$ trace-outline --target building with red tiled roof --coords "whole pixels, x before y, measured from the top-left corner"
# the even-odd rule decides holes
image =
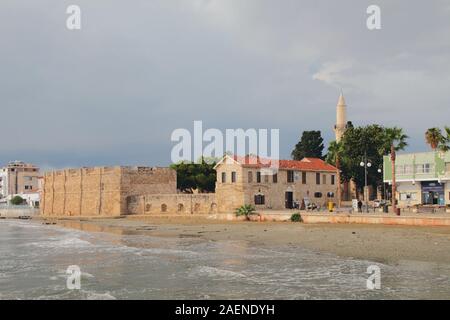
[[[261,168],[265,167],[268,168],[272,166],[278,167],[280,169],[294,169],[304,171],[319,171],[336,172],[336,167],[327,163],[321,159],[317,158],[304,158],[300,161],[296,160],[277,160],[265,159],[258,157],[249,157],[251,156],[242,157],[232,156],[233,160],[246,167],[257,167]]]
[[[217,173],[216,190],[217,199],[227,199],[218,203],[220,212],[229,212],[245,204],[255,205],[257,209],[290,209],[302,206],[309,203],[314,203],[320,206],[326,205],[328,201],[337,202],[337,168],[318,158],[305,158],[299,161],[293,160],[274,160],[250,156],[240,157],[226,155],[215,167]]]

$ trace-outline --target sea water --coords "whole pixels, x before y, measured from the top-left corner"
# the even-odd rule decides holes
[[[450,299],[450,265],[408,261],[393,265],[342,257],[306,250],[297,245],[273,246],[256,244],[249,241],[235,241],[229,240],[211,241],[197,238],[161,237],[152,237],[144,235],[126,235],[101,232],[86,232],[54,225],[44,225],[37,221],[0,220],[0,299],[419,299],[423,298]],[[381,273],[381,289],[369,290],[367,286],[367,268],[372,265],[379,266]],[[81,269],[80,289],[67,289],[67,268],[74,265]]]

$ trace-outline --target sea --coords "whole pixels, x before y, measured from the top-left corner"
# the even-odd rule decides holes
[[[393,265],[344,257],[308,250],[296,245],[262,245],[247,241],[220,240],[212,241],[198,238],[162,237],[152,237],[147,235],[100,232],[90,232],[54,225],[47,225],[35,220],[0,220],[0,299],[240,299],[450,299],[450,265],[415,261],[401,261]],[[79,276],[75,282],[73,270],[79,270]]]

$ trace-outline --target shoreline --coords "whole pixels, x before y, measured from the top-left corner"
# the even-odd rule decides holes
[[[256,222],[212,220],[204,218],[196,218],[166,217],[162,218],[150,217],[143,219],[131,219],[125,218],[117,219],[64,219],[44,218],[40,217],[32,220],[90,232],[107,232],[122,235],[143,235],[155,237],[195,238],[210,241],[236,240],[247,241],[256,245],[285,245],[303,248],[323,253],[328,253],[344,257],[366,260],[388,264],[398,264],[404,261],[417,261],[441,264],[450,264],[450,227],[402,226],[363,224],[309,224],[286,222]]]

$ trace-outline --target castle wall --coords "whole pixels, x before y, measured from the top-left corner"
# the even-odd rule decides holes
[[[93,168],[69,169],[51,172],[44,175],[43,202],[41,206],[41,214],[48,216],[117,216],[128,213],[127,198],[131,195],[139,195],[157,193],[176,193],[176,172],[168,168],[124,167],[97,167]]]
[[[128,197],[128,213],[133,214],[149,215],[156,214],[210,214],[217,213],[217,207],[216,196],[213,192],[209,194],[160,194],[150,195],[132,196]]]

